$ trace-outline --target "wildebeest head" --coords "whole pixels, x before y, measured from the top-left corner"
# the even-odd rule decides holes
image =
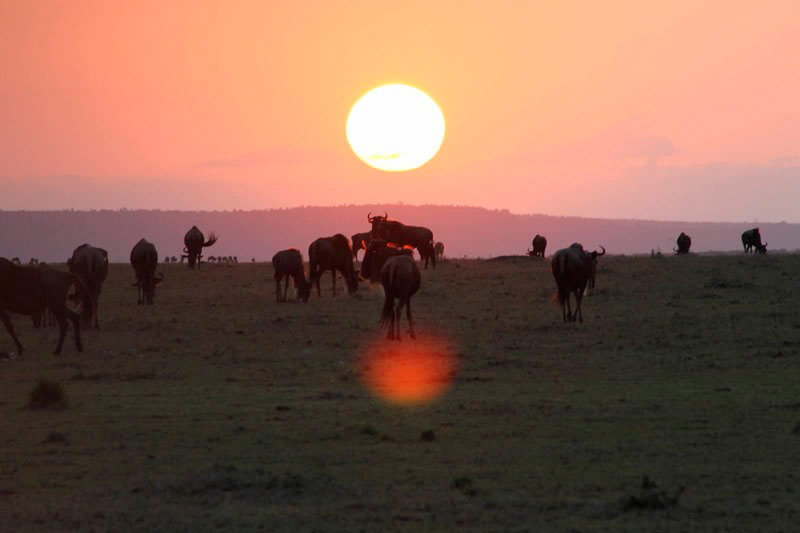
[[[377,215],[373,217],[370,212],[367,217],[368,222],[372,225],[372,229],[371,234],[372,238],[385,239],[385,236],[381,230],[383,225],[388,219],[388,214],[386,211],[383,216]]]
[[[593,251],[586,255],[590,258],[589,265],[589,275],[587,287],[590,289],[595,289],[595,282],[597,262],[597,258],[600,256],[605,255],[606,251],[604,247],[601,245],[602,252]]]

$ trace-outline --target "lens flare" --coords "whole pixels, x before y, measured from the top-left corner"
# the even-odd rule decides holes
[[[406,336],[402,342],[392,342],[384,339],[374,342],[365,353],[361,360],[361,375],[364,382],[374,395],[390,403],[411,406],[425,404],[435,399],[449,388],[457,371],[456,359],[452,347],[442,339],[429,336],[419,336],[414,340]]]

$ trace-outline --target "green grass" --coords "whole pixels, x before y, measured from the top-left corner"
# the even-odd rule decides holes
[[[22,358],[0,360],[0,530],[193,530],[228,529],[382,531],[388,529],[471,530],[792,530],[800,517],[797,482],[800,453],[800,321],[795,288],[800,272],[800,256],[689,256],[601,257],[595,293],[584,301],[584,324],[565,324],[551,300],[555,287],[546,261],[525,258],[482,261],[449,261],[423,273],[423,287],[412,301],[418,332],[448,338],[461,367],[448,393],[424,407],[397,407],[373,398],[360,380],[359,357],[386,334],[377,327],[383,298],[379,287],[332,299],[326,275],[321,300],[314,293],[308,303],[276,304],[270,266],[245,264],[192,271],[168,264],[153,307],[138,306],[131,267],[113,264],[99,303],[101,330],[84,332],[85,353],[77,354],[70,331],[61,357],[52,356],[58,329],[35,330],[26,317],[12,317],[26,352]],[[27,410],[29,394],[41,376],[61,383],[70,406],[62,410]],[[0,333],[0,351],[14,349],[9,335]]]

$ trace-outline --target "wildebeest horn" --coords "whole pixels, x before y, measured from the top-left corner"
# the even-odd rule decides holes
[[[596,255],[600,256],[605,255],[606,251],[604,247],[601,244],[600,247],[602,249],[602,253],[599,253]]]
[[[368,222],[371,223],[373,222],[373,217],[371,217],[371,212],[369,212],[367,218]]]
[[[385,212],[384,216],[384,220],[387,220],[388,218],[388,213]]]

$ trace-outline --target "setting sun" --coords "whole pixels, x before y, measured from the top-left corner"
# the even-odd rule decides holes
[[[411,86],[400,84],[391,84],[376,88],[363,95],[352,108],[348,117],[346,129],[347,139],[356,155],[370,166],[386,171],[403,171],[421,167],[436,154],[443,140],[445,129],[444,117],[436,102],[424,92]]]

